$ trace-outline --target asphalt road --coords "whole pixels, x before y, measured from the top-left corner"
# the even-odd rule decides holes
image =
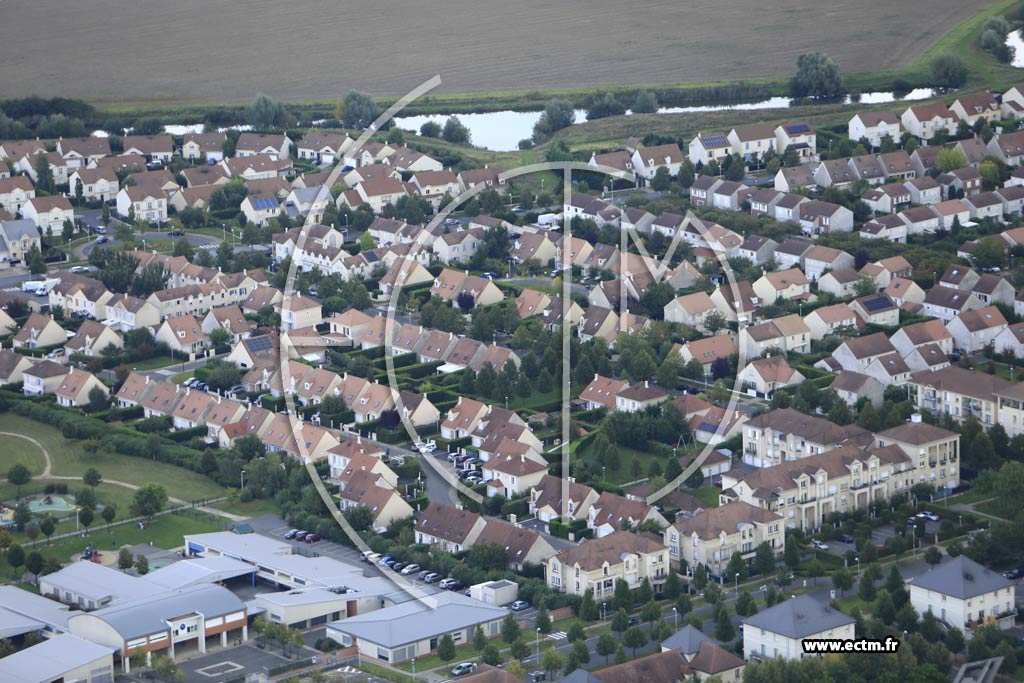
[[[78,209],[76,213],[76,218],[81,220],[87,227],[90,233],[94,233],[96,228],[104,225],[102,218],[102,211],[97,209]],[[222,239],[206,235],[186,232],[185,237],[194,247],[215,249],[222,241]],[[82,260],[87,259],[90,252],[97,246],[94,239],[75,248],[73,254],[76,259]],[[108,240],[105,246],[113,246],[120,243],[116,235],[115,226],[120,222],[112,216],[107,226],[106,236]],[[166,240],[171,238],[166,231],[151,231],[140,234],[140,240]]]

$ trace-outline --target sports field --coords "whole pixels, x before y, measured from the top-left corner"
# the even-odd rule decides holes
[[[471,93],[647,83],[676,83],[790,75],[798,54],[819,49],[836,55],[844,72],[883,70],[907,65],[939,36],[986,4],[986,0],[818,0],[774,0],[770,2],[747,0],[557,0],[448,0],[428,2],[409,0],[135,0],[4,0],[0,13],[5,38],[0,43],[0,92],[5,97],[33,94],[84,98],[98,103],[224,103],[250,101],[259,91],[284,100],[332,100],[354,87],[381,96],[401,94],[438,72],[443,78],[442,92]]]

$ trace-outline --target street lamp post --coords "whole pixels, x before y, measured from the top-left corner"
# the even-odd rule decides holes
[[[674,627],[678,628],[678,611],[677,609],[674,605],[672,609],[673,611],[674,623]]]
[[[536,630],[536,656],[538,664],[540,660],[539,657],[539,637],[542,630],[538,627]]]
[[[606,618],[606,614],[607,602],[603,602],[601,608],[601,618],[603,622]]]
[[[412,670],[413,678],[417,677],[416,676],[416,662],[415,658],[412,658],[411,662],[412,666]]]
[[[861,568],[860,561],[859,557],[856,557],[855,560],[857,562],[858,572],[858,579],[860,579],[861,573]]]
[[[244,488],[244,476],[246,472],[244,469],[240,471],[241,480],[240,487],[240,491],[245,489]]]
[[[735,591],[737,598],[738,596],[738,582],[740,574],[738,571],[736,574],[735,572]]]

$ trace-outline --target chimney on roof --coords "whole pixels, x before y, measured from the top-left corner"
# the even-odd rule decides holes
[[[922,417],[920,413],[913,413],[910,417],[910,424],[920,424],[922,421]]]

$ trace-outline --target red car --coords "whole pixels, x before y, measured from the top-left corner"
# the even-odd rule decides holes
[[[307,543],[313,543],[323,539],[320,535],[313,533],[309,533],[311,534],[307,534],[303,540]]]

